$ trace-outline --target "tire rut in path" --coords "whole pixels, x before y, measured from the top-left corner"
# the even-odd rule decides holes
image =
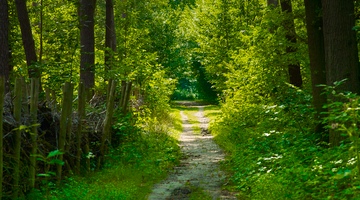
[[[183,132],[180,137],[180,145],[183,156],[179,166],[175,167],[173,172],[168,177],[168,178],[159,183],[154,186],[153,191],[148,198],[150,200],[187,200],[191,192],[191,188],[196,187],[202,188],[207,193],[214,199],[237,199],[229,193],[221,190],[221,187],[224,183],[225,179],[225,175],[219,168],[219,161],[224,160],[224,154],[215,142],[212,140],[213,136],[209,135],[195,135],[192,130],[192,126],[188,121],[187,117],[181,110],[181,114],[183,126]],[[195,106],[199,108],[199,110],[196,114],[200,123],[200,128],[205,129],[208,127],[208,119],[204,117],[203,111],[205,106]]]

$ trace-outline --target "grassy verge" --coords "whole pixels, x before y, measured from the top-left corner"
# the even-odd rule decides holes
[[[192,129],[194,133],[195,134],[199,134],[201,133],[200,124],[198,118],[195,114],[199,111],[199,108],[197,107],[192,106],[174,105],[173,108],[173,110],[176,110],[180,112],[181,111],[188,117],[188,121],[191,125],[192,123]],[[176,118],[181,120],[181,118],[179,114],[179,118]]]
[[[201,130],[199,120],[196,114],[199,110],[199,108],[195,107],[190,107],[185,110],[183,110],[183,113],[188,117],[188,121],[191,125],[192,123],[192,130],[194,134],[198,134],[199,135],[201,134]]]
[[[190,186],[191,191],[192,191],[189,196],[189,200],[211,200],[213,199],[211,195],[207,193],[201,188],[193,186]]]
[[[217,126],[219,122],[222,113],[221,110],[220,106],[216,105],[210,105],[205,107],[204,112],[205,117],[207,117],[210,121],[209,125],[209,129],[214,137],[214,141],[224,150],[226,154],[225,161],[221,162],[221,168],[224,172],[228,174],[227,177],[231,177],[233,174],[232,166],[231,161],[232,157],[230,156],[235,153],[236,149],[236,143],[232,142],[230,138],[225,136],[226,132],[222,131],[223,129],[220,131]],[[230,181],[229,181],[224,188],[225,189],[229,191],[235,192],[236,191],[235,187],[237,186]]]
[[[27,199],[62,199],[66,200],[85,199],[91,200],[106,199],[122,199],[131,200],[146,199],[146,197],[151,191],[153,185],[166,177],[169,169],[178,163],[180,156],[180,150],[177,144],[177,139],[182,130],[179,111],[174,109],[171,114],[172,118],[171,127],[166,133],[151,133],[139,131],[128,135],[124,138],[118,148],[113,149],[107,158],[107,163],[105,168],[99,172],[91,174],[85,177],[73,177],[66,180],[64,185],[60,188],[51,183],[47,184],[50,186],[37,190],[28,195]]]

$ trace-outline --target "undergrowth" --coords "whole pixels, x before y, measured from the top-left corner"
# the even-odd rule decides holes
[[[229,156],[225,163],[232,175],[230,187],[239,192],[239,198],[244,199],[276,200],[285,199],[360,199],[360,182],[358,178],[357,159],[358,152],[357,145],[359,116],[358,112],[360,103],[359,98],[353,95],[340,94],[345,101],[337,102],[330,102],[327,106],[332,108],[326,121],[334,131],[340,131],[345,138],[339,147],[329,148],[327,143],[320,141],[318,136],[312,131],[316,123],[312,117],[314,113],[311,104],[311,95],[299,90],[290,90],[285,101],[269,101],[260,103],[236,102],[229,99],[222,107],[221,119],[211,126],[212,132],[216,135],[215,139],[219,145],[228,152]]]
[[[153,185],[166,177],[168,170],[178,163],[180,156],[180,150],[177,143],[177,139],[182,130],[182,128],[178,110],[173,109],[171,115],[171,120],[161,121],[164,123],[158,125],[171,127],[170,129],[165,127],[161,128],[164,132],[153,132],[147,131],[137,128],[124,127],[130,125],[122,120],[116,123],[114,127],[118,137],[121,137],[119,146],[111,149],[109,154],[107,155],[104,169],[98,172],[94,172],[86,177],[76,177],[68,178],[63,185],[59,188],[50,182],[46,189],[33,191],[26,199],[51,199],[55,200],[60,199],[68,200],[85,199],[93,200],[104,199],[134,200],[143,199],[151,192]]]

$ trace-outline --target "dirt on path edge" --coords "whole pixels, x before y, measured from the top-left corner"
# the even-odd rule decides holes
[[[195,135],[192,130],[192,126],[189,122],[187,117],[181,110],[181,114],[183,126],[183,132],[180,136],[179,140],[181,149],[183,156],[179,165],[174,168],[174,169],[165,180],[155,185],[152,192],[148,197],[149,200],[184,200],[189,198],[194,188],[199,188],[214,200],[217,199],[237,199],[234,195],[221,189],[226,179],[225,173],[220,170],[219,162],[224,159],[224,153],[220,148],[213,140],[213,136],[209,134],[199,135]],[[204,115],[204,106],[194,106],[199,108],[199,111],[195,114],[199,120],[201,129],[206,130],[208,126],[209,120]]]

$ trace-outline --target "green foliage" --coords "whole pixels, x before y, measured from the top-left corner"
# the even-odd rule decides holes
[[[331,108],[325,122],[343,134],[345,139],[341,146],[329,149],[327,144],[319,141],[319,137],[312,132],[316,122],[312,120],[313,112],[310,95],[302,91],[289,90],[287,100],[277,104],[254,104],[244,101],[240,104],[230,101],[222,106],[223,114],[221,120],[211,126],[216,135],[216,141],[228,151],[231,156],[223,165],[232,172],[233,188],[241,192],[244,198],[255,199],[356,199],[360,197],[358,175],[358,131],[357,124],[358,114],[357,110],[359,104],[358,97],[350,93],[338,93],[333,90],[334,86],[327,89],[336,96],[338,101],[330,101],[327,107]]]
[[[191,186],[189,187],[191,191],[190,195],[189,196],[189,200],[211,200],[213,199],[211,195],[206,192],[201,188],[189,185]]]
[[[119,120],[114,128],[116,132],[120,132],[122,138],[121,143],[118,147],[113,148],[110,153],[106,158],[105,168],[100,172],[92,174],[86,177],[77,177],[69,178],[62,187],[46,193],[45,191],[33,191],[28,198],[37,199],[68,199],[72,200],[79,199],[134,199],[145,199],[146,195],[151,191],[153,185],[165,177],[169,169],[179,162],[180,154],[180,150],[175,139],[176,135],[174,134],[171,136],[164,132],[145,132],[139,129],[133,129],[125,134],[123,129],[128,130],[130,125],[124,120]],[[176,126],[177,122],[169,118],[168,122],[163,125]],[[174,132],[177,130],[171,129],[167,129],[168,132]],[[178,111],[172,113],[178,115]],[[56,152],[51,153],[53,156]]]
[[[55,157],[59,155],[65,154],[64,153],[58,150],[54,150],[54,151],[49,152],[47,156],[45,157],[41,155],[35,155],[37,156],[37,160],[40,161],[44,162],[45,164],[52,165],[56,165],[54,164],[60,165],[64,165],[64,162],[58,159],[54,158]],[[39,174],[38,176],[47,176],[46,174],[42,174],[42,175]]]

